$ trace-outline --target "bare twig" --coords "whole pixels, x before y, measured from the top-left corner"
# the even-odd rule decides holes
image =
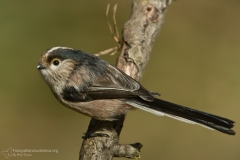
[[[119,34],[117,26],[116,19],[117,4],[114,5],[113,10],[113,28],[108,18],[109,11],[110,5],[110,4],[107,5],[106,14],[106,18],[109,29],[111,34],[113,38],[117,43],[117,46],[112,48],[110,48],[95,54],[93,55],[99,56],[108,54],[113,55],[117,53],[117,52],[121,47],[120,39],[119,38]]]
[[[117,51],[119,47],[115,46],[117,47],[110,48],[95,54],[93,55],[97,56],[106,55],[107,54],[114,55]]]
[[[115,4],[113,8],[113,18],[114,30],[114,34],[115,34],[114,38],[117,43],[120,43],[119,36],[118,28],[117,25],[116,18],[117,4]]]

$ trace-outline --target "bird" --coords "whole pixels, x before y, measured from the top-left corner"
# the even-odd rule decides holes
[[[42,77],[45,81],[58,101],[65,106],[73,110],[93,118],[104,121],[113,121],[118,119],[122,115],[126,115],[128,111],[135,108],[143,110],[159,116],[167,116],[187,123],[200,125],[209,129],[216,130],[229,135],[235,135],[235,131],[233,129],[235,122],[229,119],[223,117],[200,111],[160,99],[158,93],[149,91],[146,89],[138,82],[120,70],[99,57],[82,51],[66,47],[54,47],[49,49],[42,54],[37,67]]]

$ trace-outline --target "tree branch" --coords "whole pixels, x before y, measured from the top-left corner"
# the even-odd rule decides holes
[[[121,52],[119,57],[117,61],[117,67],[138,81],[142,78],[145,67],[149,59],[150,52],[158,32],[163,21],[165,11],[168,6],[171,2],[171,0],[132,0],[133,3],[132,8],[132,13],[129,20],[124,24],[121,46]],[[118,143],[119,141],[119,137],[124,121],[125,117],[123,115],[119,120],[110,122],[111,121],[100,121],[93,118],[90,123],[86,135],[82,138],[84,138],[79,156],[79,160],[110,160],[114,157],[139,158],[140,156],[140,148],[143,146],[139,143],[123,145]]]

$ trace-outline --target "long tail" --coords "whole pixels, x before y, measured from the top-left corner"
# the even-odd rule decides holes
[[[127,103],[132,106],[160,116],[165,116],[163,115],[182,121],[193,124],[198,124],[204,127],[211,129],[215,129],[221,132],[231,135],[235,135],[235,132],[231,129],[234,125],[234,121],[222,117],[207,113],[196,110],[172,103],[159,99],[155,98],[154,101],[150,102],[143,100],[139,98],[132,98],[134,99],[130,99],[125,103]]]

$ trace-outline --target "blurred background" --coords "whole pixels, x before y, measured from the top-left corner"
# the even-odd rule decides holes
[[[0,0],[0,116],[0,152],[12,147],[14,149],[56,149],[58,153],[33,153],[29,156],[17,155],[14,159],[22,160],[29,159],[37,160],[48,159],[64,160],[69,159],[78,159],[78,155],[82,141],[82,137],[87,128],[90,118],[63,107],[54,97],[36,69],[40,55],[46,50],[54,46],[65,46],[83,50],[90,53],[96,53],[116,45],[110,34],[105,17],[107,3],[113,4],[118,3],[117,22],[120,30],[128,18],[131,12],[131,1],[108,0],[68,1],[51,0],[39,1],[26,0],[22,1],[15,1]],[[152,51],[151,56],[141,83],[150,90],[160,92],[162,99],[226,117],[240,122],[240,21],[240,0],[203,0],[199,1],[185,0],[179,0],[173,2],[166,14],[165,21]],[[170,118],[156,116],[139,110],[128,113],[120,139],[120,143],[131,143],[140,142],[144,145],[142,149],[141,160],[155,159],[168,160],[240,160],[240,124],[236,123],[235,131],[237,135],[229,136],[216,131],[212,131],[199,126],[187,124]],[[106,55],[101,57],[114,65],[117,55],[113,56]],[[0,159],[6,159],[1,153]]]

